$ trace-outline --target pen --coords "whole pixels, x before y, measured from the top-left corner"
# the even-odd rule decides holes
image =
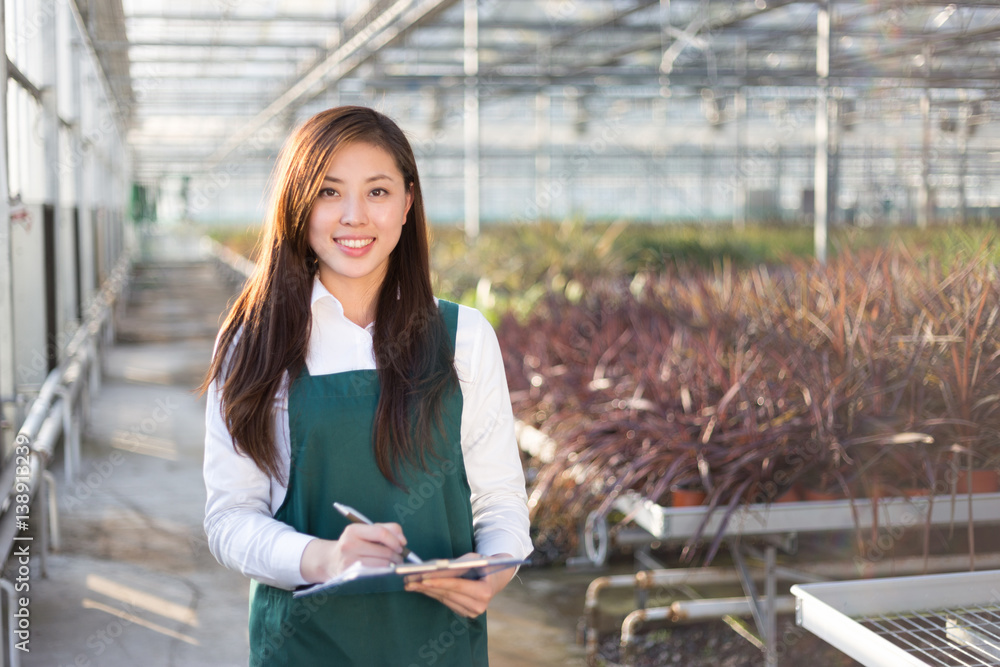
[[[334,501],[333,505],[341,514],[352,522],[372,525],[373,522],[356,510],[350,507]],[[413,563],[423,563],[423,561],[414,553],[404,546],[402,553],[403,557]]]

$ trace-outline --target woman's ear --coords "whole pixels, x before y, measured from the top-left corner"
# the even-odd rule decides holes
[[[414,195],[413,184],[411,183],[407,185],[406,194],[406,205],[404,211],[404,217],[403,224],[405,224],[410,209],[413,203],[414,199]]]

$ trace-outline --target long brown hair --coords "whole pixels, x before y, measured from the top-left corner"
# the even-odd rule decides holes
[[[457,384],[452,345],[433,298],[429,262],[428,231],[415,159],[405,135],[391,119],[369,108],[348,106],[325,110],[306,121],[288,138],[273,172],[270,203],[260,239],[257,270],[245,285],[221,329],[217,350],[201,390],[205,391],[214,380],[220,384],[222,416],[238,448],[272,478],[282,478],[275,439],[273,402],[287,372],[293,383],[304,365],[311,324],[310,299],[317,261],[308,241],[309,216],[334,153],[349,143],[363,142],[382,149],[392,156],[413,198],[398,244],[391,253],[387,272],[376,298],[373,343],[377,373],[381,388],[373,432],[373,445],[377,464],[387,479],[401,486],[398,473],[404,461],[426,467],[431,432],[439,420],[443,396]]]

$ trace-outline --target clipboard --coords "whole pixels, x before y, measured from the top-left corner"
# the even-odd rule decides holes
[[[476,580],[501,570],[529,564],[526,560],[510,557],[483,557],[471,559],[437,559],[418,564],[405,563],[391,566],[373,568],[364,566],[359,562],[352,565],[339,575],[327,581],[298,589],[293,594],[293,598],[299,598],[323,592],[329,594],[342,595],[375,592],[385,592],[402,591],[407,582],[439,578],[463,578]]]

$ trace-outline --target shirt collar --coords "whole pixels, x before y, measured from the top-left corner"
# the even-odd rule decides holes
[[[317,273],[314,277],[310,303],[311,310],[315,311],[317,304],[323,302],[330,304],[337,315],[346,321],[342,303],[323,285]],[[374,322],[365,329],[370,332],[373,330]]]
[[[341,313],[343,313],[343,308],[341,303],[328,290],[322,283],[318,273],[314,276],[310,304],[312,308],[319,300],[329,297],[336,304]]]

